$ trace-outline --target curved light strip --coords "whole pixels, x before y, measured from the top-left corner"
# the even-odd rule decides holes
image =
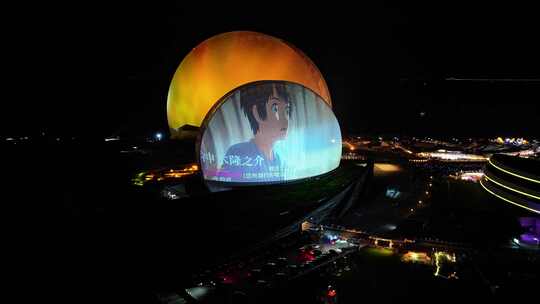
[[[490,190],[485,186],[483,184],[481,180],[480,179],[480,184],[486,191],[499,198],[505,201],[520,207],[526,209],[535,213],[540,214],[540,211],[522,205],[514,202],[499,195]]]
[[[523,179],[531,181],[536,183],[540,183],[540,181],[530,178],[522,176],[504,169],[496,165],[489,159],[488,161],[491,165],[500,170],[506,173]]]
[[[500,186],[515,192],[523,195],[528,196],[533,198],[538,199],[540,200],[540,197],[515,189],[498,182],[492,178],[485,176],[487,180],[489,180]]]

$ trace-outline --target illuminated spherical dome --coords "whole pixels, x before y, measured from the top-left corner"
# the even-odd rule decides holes
[[[261,80],[282,80],[300,84],[310,89],[316,93],[327,103],[331,106],[331,98],[325,81],[320,72],[310,59],[299,50],[291,45],[279,39],[256,32],[239,31],[221,34],[207,39],[192,50],[183,60],[174,75],[168,92],[167,105],[168,122],[173,137],[177,129],[185,125],[200,126],[207,113],[216,102],[227,93],[244,84]]]

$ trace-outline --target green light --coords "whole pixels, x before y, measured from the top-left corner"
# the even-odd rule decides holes
[[[144,180],[146,173],[146,172],[142,171],[144,172],[137,173],[135,177],[132,179],[132,183],[135,185],[140,186],[144,186],[145,181]]]
[[[509,187],[498,182],[492,178],[488,178],[487,174],[486,177],[485,175],[486,179],[491,181],[500,186],[506,188],[510,190],[521,194],[527,196],[538,199],[540,200],[540,197],[534,195]]]
[[[499,195],[490,190],[485,186],[483,185],[482,180],[480,180],[480,184],[486,191],[499,198],[505,201],[510,203],[528,210],[536,213],[540,214],[540,211],[530,208],[514,202]]]
[[[504,169],[496,165],[489,159],[488,161],[491,165],[500,170],[506,173],[523,179],[531,181],[536,183],[540,183],[540,181],[526,177],[522,176]]]
[[[365,249],[367,253],[372,254],[376,256],[390,256],[394,254],[394,253],[391,249],[383,248],[367,248]]]

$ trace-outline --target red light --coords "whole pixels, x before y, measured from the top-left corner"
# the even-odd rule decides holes
[[[224,284],[233,284],[234,282],[233,277],[224,276],[222,279]]]
[[[336,292],[334,289],[332,289],[328,291],[328,295],[329,297],[333,297],[336,296],[337,293]]]

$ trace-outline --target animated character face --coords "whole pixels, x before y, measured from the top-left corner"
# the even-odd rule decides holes
[[[265,137],[270,141],[274,142],[285,138],[287,134],[290,110],[290,104],[281,96],[277,92],[277,91],[274,85],[272,94],[268,98],[268,100],[265,105],[267,116],[265,120],[260,118],[254,106],[252,110],[255,117],[259,125],[259,129],[260,135]]]

